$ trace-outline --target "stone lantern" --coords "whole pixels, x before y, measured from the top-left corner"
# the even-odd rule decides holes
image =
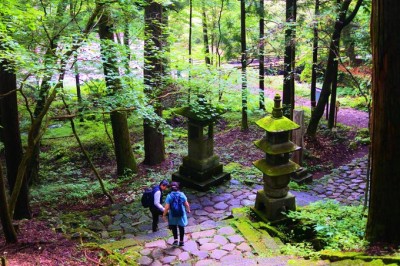
[[[213,129],[215,120],[224,112],[212,107],[211,105],[207,104],[200,98],[199,102],[193,107],[184,107],[177,110],[176,113],[188,118],[188,156],[183,158],[183,164],[179,167],[179,171],[172,175],[172,180],[180,182],[184,186],[190,187],[202,191],[206,191],[211,187],[217,185],[230,178],[230,174],[223,172],[223,166],[219,161],[219,157],[214,154],[214,149]]]
[[[261,119],[255,123],[267,132],[263,139],[254,142],[256,146],[266,154],[265,159],[261,159],[253,162],[254,166],[260,170],[263,174],[264,188],[257,192],[256,200],[254,210],[262,219],[272,222],[276,222],[285,218],[282,212],[286,212],[290,210],[295,210],[296,206],[295,201],[295,196],[290,193],[288,185],[293,173],[301,167],[289,159],[291,153],[301,148],[289,140],[291,131],[301,127],[289,119],[283,116],[281,105],[281,98],[278,93],[274,98],[274,104],[272,116],[268,116]]]

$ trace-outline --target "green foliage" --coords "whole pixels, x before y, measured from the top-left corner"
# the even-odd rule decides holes
[[[296,182],[292,181],[290,181],[289,186],[290,190],[297,191],[305,191],[309,190],[309,186],[305,184],[300,184]]]
[[[59,204],[67,204],[79,202],[88,200],[92,197],[96,195],[101,195],[102,191],[100,186],[97,180],[93,181],[89,180],[86,178],[80,178],[78,179],[73,179],[68,182],[61,180],[56,182],[44,184],[33,187],[31,193],[33,202],[38,202],[52,204],[52,205]],[[112,180],[103,180],[107,191],[111,190],[117,187],[117,183]]]
[[[369,145],[371,142],[369,131],[369,129],[367,128],[360,128],[362,129],[358,129],[355,137],[354,140],[349,143],[349,144],[351,148],[355,148],[359,145]]]
[[[300,222],[301,227],[303,231],[309,230],[311,229],[315,231],[317,237],[323,244],[326,249],[341,250],[346,250],[357,249],[365,247],[364,232],[366,225],[366,219],[362,205],[356,206],[341,206],[338,202],[331,200],[321,201],[313,203],[303,208],[299,211],[289,212],[288,217]]]
[[[320,259],[320,256],[318,252],[316,252],[310,243],[305,242],[303,243],[288,243],[283,246],[280,250],[282,254],[302,257],[307,259],[311,259],[315,260]]]

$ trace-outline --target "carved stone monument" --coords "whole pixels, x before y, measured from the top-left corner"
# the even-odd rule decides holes
[[[179,171],[172,175],[172,180],[180,182],[184,186],[190,187],[202,191],[206,191],[211,187],[217,185],[230,178],[230,174],[223,172],[223,166],[219,161],[219,157],[214,154],[214,148],[213,129],[215,120],[224,112],[200,101],[196,108],[184,107],[177,110],[176,113],[188,118],[188,156],[183,158],[183,164],[179,167]]]
[[[274,104],[272,116],[268,116],[261,119],[255,123],[267,132],[263,139],[254,142],[256,146],[266,154],[265,159],[261,159],[253,162],[254,166],[258,168],[263,174],[264,188],[257,193],[254,211],[261,219],[274,222],[284,219],[282,212],[290,210],[295,210],[296,206],[295,201],[295,196],[289,193],[289,185],[292,174],[301,167],[289,159],[291,153],[301,148],[289,140],[291,131],[299,128],[298,124],[283,116],[281,105],[281,98],[278,93],[274,98]]]

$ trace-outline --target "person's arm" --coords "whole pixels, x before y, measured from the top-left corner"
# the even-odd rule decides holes
[[[184,205],[186,206],[186,210],[189,214],[190,212],[190,206],[188,201],[185,201]]]
[[[167,203],[165,206],[164,211],[162,217],[166,222],[167,220],[167,218],[166,217],[170,208],[170,204]]]
[[[160,204],[161,192],[162,191],[156,191],[154,194],[154,206],[160,210],[160,211],[164,211],[164,207]]]

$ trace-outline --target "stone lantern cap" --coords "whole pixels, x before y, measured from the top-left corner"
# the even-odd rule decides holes
[[[201,122],[206,122],[213,121],[217,120],[220,116],[226,112],[226,110],[222,108],[216,107],[211,106],[211,104],[208,104],[201,101],[198,102],[189,106],[179,108],[173,112],[177,113],[176,114],[189,118],[189,119]]]
[[[282,109],[280,104],[281,102],[281,98],[279,94],[275,94],[277,95],[274,98],[274,102],[275,102],[272,113],[272,116],[268,116],[256,121],[256,124],[263,129],[268,132],[273,133],[285,132],[297,129],[301,128],[300,127],[299,125],[282,115]]]

